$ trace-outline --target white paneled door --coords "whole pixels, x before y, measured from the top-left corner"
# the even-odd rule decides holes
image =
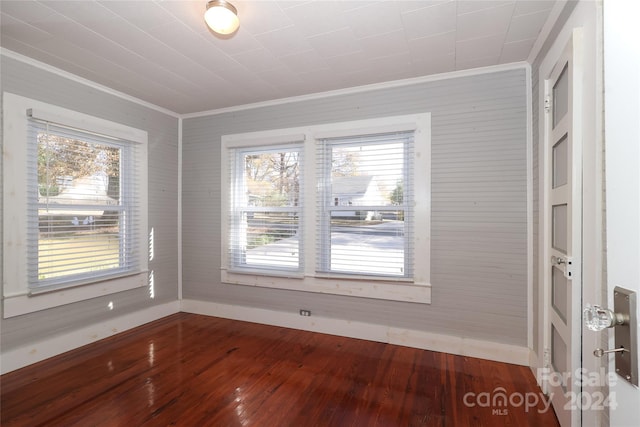
[[[581,412],[572,407],[572,397],[578,396],[581,390],[573,375],[581,368],[581,302],[582,298],[580,261],[581,253],[582,202],[581,155],[581,50],[582,29],[576,29],[559,58],[553,58],[551,71],[544,80],[545,96],[545,210],[546,217],[544,259],[546,320],[545,331],[546,367],[549,371],[545,377],[547,390],[560,423],[564,427],[581,425]]]

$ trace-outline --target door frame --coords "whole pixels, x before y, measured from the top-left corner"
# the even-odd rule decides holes
[[[605,69],[606,159],[607,256],[606,283],[609,288],[605,295],[603,306],[612,309],[614,288],[618,286],[635,291],[640,295],[640,270],[636,259],[640,254],[640,175],[637,166],[640,162],[640,51],[635,43],[635,49],[629,49],[629,42],[637,40],[640,33],[637,20],[640,16],[640,4],[633,2],[606,2],[604,6]],[[609,421],[612,426],[636,425],[640,403],[640,390],[615,373],[615,356],[604,359],[610,373],[609,396],[618,405],[615,409],[611,407]],[[614,328],[603,330],[602,348],[615,348]],[[640,325],[640,306],[638,306],[636,322]]]

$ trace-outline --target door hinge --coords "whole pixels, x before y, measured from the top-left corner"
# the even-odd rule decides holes
[[[544,105],[545,113],[549,113],[551,108],[551,99],[549,95],[546,95],[544,101]]]
[[[550,368],[551,366],[551,352],[550,348],[544,348],[543,353],[543,367],[546,368]]]

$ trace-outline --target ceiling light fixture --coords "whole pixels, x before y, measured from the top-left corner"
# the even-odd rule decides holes
[[[230,34],[236,31],[239,26],[239,21],[236,8],[230,3],[224,0],[212,0],[207,3],[206,10],[204,16],[205,21],[212,31],[224,35]]]

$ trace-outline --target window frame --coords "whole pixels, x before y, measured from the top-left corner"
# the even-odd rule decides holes
[[[3,165],[3,317],[7,318],[148,285],[148,267],[149,253],[147,249],[148,213],[147,154],[148,136],[146,131],[18,95],[3,92],[3,135],[5,155]],[[130,236],[138,241],[136,257],[137,269],[115,274],[78,281],[70,280],[49,288],[30,287],[28,278],[30,273],[28,267],[29,253],[28,244],[24,243],[33,232],[29,227],[29,174],[28,165],[33,163],[28,154],[29,117],[28,110],[33,117],[86,132],[109,136],[128,141],[135,145],[139,161],[135,165],[139,180],[137,189],[139,208],[138,231]]]
[[[431,300],[430,265],[431,169],[431,113],[422,113],[324,124],[227,135],[221,137],[221,226],[222,245],[221,260],[221,279],[222,283],[379,299],[430,304]],[[316,159],[317,143],[322,139],[387,133],[413,131],[415,147],[412,160],[416,172],[413,177],[414,199],[413,211],[415,220],[413,224],[414,269],[413,278],[330,273],[320,273],[316,271],[317,255],[316,239],[320,238],[316,225],[318,218],[316,198],[320,197],[318,190]],[[304,223],[302,240],[306,243],[299,251],[304,254],[304,269],[300,274],[282,271],[235,271],[229,268],[229,241],[230,183],[229,157],[234,149],[291,143],[303,139],[305,164],[302,173],[306,187],[300,197],[304,199],[303,208]]]
[[[413,167],[410,157],[413,153],[414,141],[414,132],[403,132],[378,133],[374,135],[369,134],[327,139],[321,139],[317,141],[317,153],[316,163],[322,170],[320,175],[323,185],[317,199],[318,210],[323,216],[317,221],[318,225],[317,239],[320,249],[316,266],[316,271],[319,275],[347,277],[358,276],[367,277],[373,280],[409,280],[413,278],[413,244],[407,239],[403,240],[403,274],[386,275],[379,273],[363,273],[343,271],[331,267],[333,258],[332,231],[331,219],[334,213],[357,210],[361,209],[382,211],[395,210],[402,210],[404,221],[403,225],[406,237],[413,238],[413,225],[414,219],[412,206],[413,198]],[[391,141],[400,142],[403,146],[402,166],[403,170],[402,177],[406,194],[410,195],[409,201],[405,198],[401,206],[382,205],[350,206],[332,203],[332,197],[334,181],[332,177],[333,154],[335,149],[359,146],[387,145]],[[411,133],[411,137],[407,137],[407,133]]]
[[[230,203],[228,212],[232,212],[229,216],[229,231],[235,235],[240,235],[241,222],[240,217],[251,212],[284,212],[292,214],[297,213],[298,221],[298,268],[288,268],[258,267],[236,262],[242,257],[241,250],[243,245],[232,245],[229,241],[229,270],[236,272],[241,272],[253,274],[258,273],[270,274],[274,272],[278,274],[300,275],[304,268],[303,242],[303,233],[300,232],[304,223],[303,219],[304,213],[304,201],[296,206],[276,207],[251,207],[247,204],[239,204],[238,200],[244,197],[240,192],[246,189],[244,180],[241,185],[238,179],[240,174],[245,179],[243,157],[249,153],[259,153],[264,154],[288,151],[295,151],[299,153],[299,162],[304,165],[304,145],[302,140],[285,144],[266,145],[234,148],[228,158],[234,171],[229,176],[230,184],[226,191],[230,192],[229,197]],[[302,176],[299,176],[299,196],[304,193],[304,181]],[[239,205],[236,212],[232,206]]]

